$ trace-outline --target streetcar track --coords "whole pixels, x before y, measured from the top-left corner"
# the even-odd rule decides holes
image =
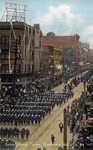
[[[42,134],[44,134],[44,133],[51,125],[53,122],[59,116],[60,113],[62,113],[62,111],[66,106],[64,107],[65,103],[64,104],[63,106],[58,108],[56,111],[58,111],[59,108],[60,108],[60,112],[51,120],[51,122],[47,125],[47,127],[45,127],[45,129],[37,137],[36,139],[34,139],[34,141],[27,150],[30,150],[32,146],[40,137]],[[80,92],[81,92],[81,90],[76,93],[79,95]],[[54,112],[53,114],[56,113]],[[73,100],[71,102],[72,103]],[[48,118],[49,119],[50,117]],[[73,98],[74,99],[74,98]],[[69,99],[70,100],[70,99]],[[63,108],[62,107],[63,107]],[[45,122],[44,123],[45,123]]]
[[[48,129],[52,124],[55,119],[61,114],[63,109],[66,107],[67,107],[68,103],[68,100],[65,104],[64,102],[61,107],[59,107],[52,113],[46,118],[47,119],[43,121],[40,126],[35,129],[32,133],[31,136],[35,133],[37,133],[38,129],[40,129],[40,127],[44,130],[41,130],[41,131],[37,137],[35,138],[34,139],[34,140],[30,145],[27,150],[30,150],[35,142],[43,135],[46,130],[48,130]],[[43,124],[45,124],[48,119],[50,119],[50,117],[56,113],[56,111],[57,113],[60,108],[60,112],[56,114],[56,117],[55,115],[49,124],[47,124],[47,126],[42,128]],[[76,95],[78,96],[81,92],[81,89],[78,90],[80,91],[76,91]],[[70,102],[69,103],[71,104],[75,98],[74,97],[69,99]],[[29,139],[28,143],[30,141]]]
[[[63,112],[61,111],[68,106],[68,100],[67,102],[62,104],[61,107],[59,106],[56,110],[49,114],[51,115],[47,116],[45,120],[41,122],[43,123],[40,124],[40,127],[39,125],[36,129],[35,128],[31,134],[32,137],[33,135],[33,134],[37,133],[37,132],[40,128],[44,129],[40,131],[39,135],[35,138],[34,138],[32,143],[30,143],[30,146],[26,149],[29,150],[30,150],[35,142],[43,135],[46,130],[48,130],[48,128],[52,125],[53,121],[57,118],[57,116],[60,116],[58,115]],[[50,117],[54,115],[60,108],[60,111],[59,113],[58,112],[56,116],[55,115],[49,124],[48,123],[46,127],[43,127],[44,123],[45,124],[48,119],[50,119]],[[69,103],[70,105],[73,101],[74,100],[76,99],[73,97],[69,99]],[[79,91],[75,91],[76,95],[78,96],[81,92],[81,88],[80,87]],[[17,150],[21,147],[19,146],[15,149]],[[29,140],[28,143],[30,142]]]
[[[50,119],[51,116],[54,115],[55,111],[56,113],[60,107],[59,107],[53,112],[42,122],[40,126],[39,126],[35,129],[34,130],[31,134],[32,137],[34,133],[37,132],[38,129],[43,126],[44,122],[45,124],[47,120]],[[40,135],[33,141],[36,141],[40,136],[41,135],[44,133],[40,133]],[[44,127],[44,131],[49,128],[49,126],[51,123],[45,128]],[[16,150],[20,149],[19,148],[18,146]],[[34,143],[34,142],[30,145],[32,146]],[[28,148],[28,150],[29,150],[29,149]]]

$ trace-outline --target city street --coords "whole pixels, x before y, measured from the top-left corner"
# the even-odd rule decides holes
[[[93,4],[92,0],[85,3],[79,0],[75,1],[48,0],[48,1],[41,0],[31,1],[29,0],[20,2],[20,0],[17,0],[5,2],[5,0],[1,0],[0,3],[1,16],[0,27],[0,150],[72,150],[83,147],[87,150],[88,147],[93,149],[93,73],[93,19],[92,12]]]
[[[37,149],[39,146],[42,150],[44,147],[48,150],[57,150],[59,145],[61,145],[63,148],[63,133],[60,133],[59,127],[58,126],[61,121],[63,122],[63,109],[67,107],[69,105],[71,105],[72,101],[76,98],[77,98],[82,94],[80,93],[84,90],[84,86],[81,82],[77,87],[74,88],[74,93],[75,93],[73,98],[69,99],[68,102],[67,102],[60,107],[59,106],[55,106],[55,107],[52,111],[50,115],[47,115],[43,121],[42,121],[40,126],[38,125],[28,125],[24,127],[27,128],[30,130],[30,135],[28,141],[26,140],[22,141],[21,139],[17,140],[15,140],[16,144],[16,150],[37,150]],[[67,131],[67,146],[69,146],[69,142],[71,141],[72,135],[69,131],[69,128]],[[62,92],[63,84],[62,84],[57,87],[53,89],[56,92]],[[51,142],[51,137],[52,133],[55,137],[55,141],[53,145]],[[23,128],[24,126],[18,126],[19,128]]]

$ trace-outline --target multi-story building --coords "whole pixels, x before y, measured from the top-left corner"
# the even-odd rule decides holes
[[[91,64],[93,64],[93,49],[89,49],[88,54],[88,62]]]
[[[62,48],[58,49],[60,48],[54,48],[54,74],[62,74]]]
[[[48,75],[62,74],[62,47],[61,49],[52,47],[53,46],[48,46],[41,48],[43,49],[42,53],[41,66],[42,69],[40,69],[44,72],[43,73],[47,72],[45,73]]]
[[[76,57],[75,53],[75,49],[71,47],[72,48],[67,48],[63,49],[62,55],[63,57],[62,61],[63,63],[63,70],[67,71],[65,70],[70,71],[72,70],[72,72],[74,68],[75,70],[76,64],[75,66]]]
[[[40,65],[40,55],[41,45],[42,33],[36,24],[34,27],[33,27],[23,22],[0,22],[0,74],[2,83],[6,84],[9,83],[13,83],[16,74],[16,81],[24,82],[27,83],[32,74],[39,71]]]
[[[40,69],[40,57],[41,53],[40,55],[41,51],[42,35],[42,32],[38,29],[40,29],[39,24],[35,24],[34,27],[35,31],[34,38],[34,45],[35,43],[34,48],[34,72],[38,73]]]
[[[59,50],[62,46],[62,49],[72,48],[75,49],[75,54],[76,58],[75,56],[76,61],[75,59],[76,65],[77,66],[78,66],[80,61],[80,41],[79,40],[80,36],[78,34],[67,36],[57,36],[54,34],[47,34],[47,36],[43,36],[43,43],[42,41],[43,45],[43,46],[47,46],[48,45],[52,46],[56,48],[59,48]]]
[[[89,43],[85,42],[80,42],[80,45],[81,49],[86,48],[84,49],[89,49],[90,46]]]
[[[80,59],[83,65],[84,65],[88,62],[88,58],[89,48],[89,43],[85,43],[87,42],[83,43],[82,42],[80,43],[81,51]]]
[[[44,58],[44,59],[41,59],[41,63],[43,67],[43,73],[46,72],[47,75],[54,75],[54,47],[51,46],[45,46],[45,47],[42,47],[43,50],[43,52],[42,52],[42,58]],[[45,58],[46,57],[46,58]]]
[[[48,76],[49,66],[49,52],[48,47],[44,47],[41,52],[41,57],[40,61],[41,59],[40,64],[40,76],[45,77],[46,77],[47,74]]]

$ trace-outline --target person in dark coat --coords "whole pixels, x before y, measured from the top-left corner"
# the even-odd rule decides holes
[[[25,134],[25,129],[24,128],[20,131],[21,137],[21,139],[24,140]]]
[[[56,137],[52,134],[51,136],[51,140],[52,144],[54,144],[55,138]]]
[[[19,139],[20,131],[21,130],[17,129],[16,134],[17,139]]]
[[[26,138],[27,140],[30,134],[30,131],[27,129],[25,130],[26,134]]]
[[[61,121],[59,124],[60,133],[62,133],[63,127],[63,123]]]

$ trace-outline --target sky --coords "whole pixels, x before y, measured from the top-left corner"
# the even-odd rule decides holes
[[[5,6],[6,2],[11,3],[26,5],[26,23],[27,23],[33,26],[35,23],[40,24],[40,28],[42,31],[43,35],[45,35],[49,32],[53,32],[57,35],[61,35],[59,36],[66,35],[70,35],[79,34],[81,43],[82,42],[87,42],[90,44],[90,48],[93,49],[93,0],[0,0],[0,17],[1,21],[3,21],[5,20],[4,15],[5,17]]]

